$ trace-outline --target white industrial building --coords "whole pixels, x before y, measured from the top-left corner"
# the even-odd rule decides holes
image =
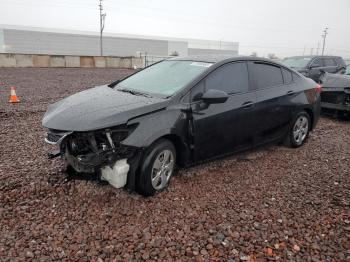
[[[16,26],[0,25],[0,53],[25,54],[71,55],[86,56],[100,56],[100,49],[99,34],[95,32],[75,31],[30,27]],[[138,56],[141,54],[146,54],[150,56],[168,56],[177,53],[181,56],[216,53],[237,55],[239,46],[238,42],[215,41],[209,40],[171,38],[147,36],[116,34],[104,33],[103,42],[103,56]]]

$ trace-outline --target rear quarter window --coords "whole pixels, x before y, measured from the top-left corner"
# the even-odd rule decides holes
[[[300,79],[301,77],[301,76],[293,72],[292,74],[294,82],[296,79]]]
[[[288,84],[292,82],[293,80],[292,72],[291,72],[288,70],[284,68],[282,68],[282,72],[284,83],[284,84]]]

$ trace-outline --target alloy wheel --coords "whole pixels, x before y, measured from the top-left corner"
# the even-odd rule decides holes
[[[296,121],[293,128],[293,135],[295,142],[299,145],[301,145],[303,143],[307,136],[309,128],[309,122],[307,118],[308,117],[301,115],[303,116],[299,116],[299,117]]]
[[[175,162],[173,153],[169,150],[162,150],[157,156],[153,164],[151,176],[151,180],[153,188],[157,190],[161,190],[161,189],[165,188],[168,183],[173,172]]]

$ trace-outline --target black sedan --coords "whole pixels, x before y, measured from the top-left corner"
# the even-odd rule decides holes
[[[96,174],[116,187],[126,187],[146,195],[153,195],[167,187],[174,172],[175,166],[187,166],[271,142],[282,142],[289,147],[299,147],[306,141],[310,131],[315,127],[319,117],[321,88],[314,81],[283,65],[266,59],[251,57],[205,56],[170,59],[157,63],[121,80],[78,93],[49,106],[43,120],[43,125],[48,131],[45,139],[48,143],[58,145],[58,150],[49,156],[53,157],[60,156],[66,161],[69,172]]]

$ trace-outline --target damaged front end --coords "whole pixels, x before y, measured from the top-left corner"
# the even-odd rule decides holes
[[[57,130],[49,129],[46,136],[45,141],[50,144],[54,144],[58,146],[57,152],[49,153],[49,158],[60,156],[65,159],[67,166],[71,167],[76,173],[98,174],[101,179],[107,181],[113,186],[117,188],[124,187],[127,182],[132,190],[134,186],[136,168],[141,150],[135,147],[123,145],[121,142],[131,134],[137,125],[126,126],[128,125],[113,128],[107,128],[102,130],[83,132],[66,132]]]
[[[350,75],[338,74],[323,73],[320,79],[322,86],[321,101],[321,105],[323,109],[337,110],[339,111],[350,112]]]
[[[350,112],[350,84],[348,88],[335,88],[323,87],[323,90],[321,95],[322,103],[322,107],[324,108]]]

